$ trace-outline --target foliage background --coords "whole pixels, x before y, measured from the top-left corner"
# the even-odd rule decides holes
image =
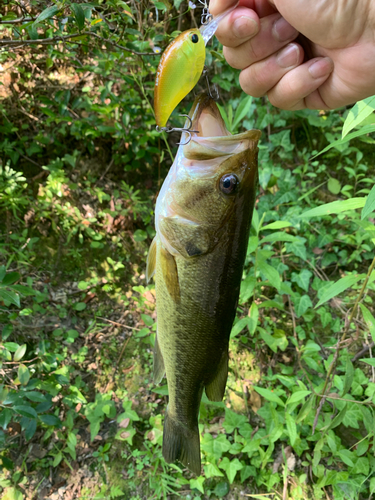
[[[369,499],[375,489],[374,431],[375,377],[372,353],[375,337],[374,302],[374,137],[373,100],[369,99],[350,110],[285,112],[275,109],[264,99],[251,99],[240,92],[238,73],[226,64],[216,39],[206,50],[210,81],[219,86],[221,111],[232,133],[254,127],[262,130],[259,166],[259,189],[235,325],[232,332],[229,381],[224,403],[202,402],[200,420],[203,472],[198,479],[178,465],[167,466],[161,456],[162,426],[167,400],[167,386],[155,387],[151,379],[153,346],[156,324],[154,284],[145,285],[145,258],[154,233],[153,209],[158,191],[170,165],[178,135],[163,137],[156,133],[152,107],[153,83],[160,52],[178,32],[200,23],[200,9],[190,9],[185,1],[107,1],[76,3],[8,0],[0,5],[0,377],[0,486],[4,499],[165,498],[207,499],[266,498]],[[190,95],[172,116],[172,123],[179,126],[178,112],[188,112]],[[324,156],[313,156],[327,146]]]

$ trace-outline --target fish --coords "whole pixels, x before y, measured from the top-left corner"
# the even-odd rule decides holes
[[[194,88],[201,76],[204,68],[206,54],[205,49],[206,44],[213,36],[221,20],[233,10],[238,5],[236,4],[225,11],[221,14],[213,18],[199,29],[190,29],[183,32],[169,44],[163,53],[158,66],[156,73],[154,92],[154,108],[156,124],[160,127],[165,127],[172,112],[181,101]]]
[[[199,406],[204,389],[210,401],[221,401],[224,395],[228,371],[228,350],[230,333],[235,316],[255,199],[258,176],[257,155],[260,130],[251,130],[235,135],[228,133],[215,101],[207,94],[196,98],[189,115],[194,129],[189,143],[179,147],[175,160],[164,182],[156,202],[155,215],[156,235],[150,247],[147,260],[146,279],[155,278],[157,326],[154,348],[154,382],[159,384],[166,373],[169,392],[169,401],[164,422],[162,454],[168,464],[178,460],[198,476],[201,472],[200,441],[198,426]]]

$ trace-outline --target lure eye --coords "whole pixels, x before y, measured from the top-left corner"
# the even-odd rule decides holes
[[[233,194],[236,190],[239,184],[239,180],[237,176],[234,174],[225,174],[220,180],[220,190],[225,194],[230,195],[228,194]]]
[[[191,41],[194,43],[197,43],[199,40],[199,38],[197,34],[193,34],[191,37]]]

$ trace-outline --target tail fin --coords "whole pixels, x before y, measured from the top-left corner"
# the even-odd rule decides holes
[[[201,475],[200,443],[198,426],[192,430],[180,422],[169,417],[167,412],[166,414],[164,423],[163,440],[163,455],[167,463],[172,463],[177,459],[197,475]]]

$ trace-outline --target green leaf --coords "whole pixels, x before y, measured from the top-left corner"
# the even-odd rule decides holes
[[[82,302],[77,302],[79,303],[74,304],[74,309],[77,311],[83,311],[87,307],[86,303]]]
[[[24,385],[24,386],[28,384],[30,377],[30,373],[28,369],[24,364],[20,364],[18,368],[18,377],[21,384]]]
[[[280,276],[277,270],[262,260],[261,259],[258,263],[258,269],[260,272],[265,278],[265,279],[269,281],[268,285],[274,287],[278,290],[279,290],[281,285],[281,281]]]
[[[286,424],[288,433],[290,438],[290,443],[293,447],[295,443],[297,438],[297,427],[294,418],[287,412],[285,415]]]
[[[222,498],[226,496],[229,492],[230,488],[228,483],[226,481],[222,481],[218,483],[217,483],[213,492],[217,497]]]
[[[43,402],[47,401],[46,397],[41,393],[36,391],[28,391],[30,392],[26,392],[25,395],[28,399],[34,402]]]
[[[239,428],[242,424],[244,424],[248,422],[247,416],[236,413],[231,410],[226,408],[225,411],[225,419],[223,425],[224,428],[227,433],[230,434],[234,431],[235,428]]]
[[[262,238],[261,242],[271,242],[269,243],[276,242],[281,242],[285,241],[286,242],[291,242],[300,241],[297,237],[287,233],[280,231],[278,231],[265,236]]]
[[[343,409],[340,412],[332,421],[328,427],[321,429],[321,431],[324,430],[330,430],[336,427],[341,424],[345,417],[348,409],[348,405],[346,402],[345,405]]]
[[[147,232],[143,230],[137,229],[133,234],[134,241],[139,242],[143,241],[147,239]]]
[[[6,274],[6,269],[4,265],[3,265],[1,266],[0,267],[0,283],[2,282]]]
[[[310,297],[306,294],[300,297],[297,296],[292,299],[295,305],[295,311],[297,318],[301,317],[308,309],[313,307]]]
[[[349,356],[347,357],[346,368],[344,383],[344,387],[343,390],[342,397],[349,391],[352,385],[354,378],[354,368]]]
[[[14,342],[5,342],[3,345],[6,349],[12,352],[16,352],[20,345]]]
[[[36,431],[37,425],[37,423],[35,419],[30,419],[25,429],[25,436],[26,440],[30,440],[34,435]]]
[[[269,229],[280,229],[292,226],[292,225],[290,222],[286,221],[276,221],[272,223],[271,223],[260,228],[261,231]]]
[[[325,216],[333,214],[338,214],[343,212],[360,208],[364,207],[366,198],[364,197],[357,197],[341,201],[337,201],[325,204],[317,207],[313,209],[307,211],[298,216],[299,217],[308,218]]]
[[[363,316],[364,321],[365,321],[374,342],[375,342],[375,319],[374,317],[365,305],[361,303],[360,306]]]
[[[342,133],[342,138],[344,138],[350,131],[356,127],[362,122],[374,111],[375,107],[375,96],[372,96],[358,102],[352,107],[347,116],[343,126]]]
[[[28,418],[37,418],[37,412],[30,406],[22,405],[18,405],[13,408],[17,413]]]
[[[19,295],[12,291],[8,291],[4,289],[0,288],[0,300],[3,300],[15,305],[18,307],[20,307],[20,300]]]
[[[54,5],[47,8],[40,13],[34,22],[34,24],[40,23],[41,22],[52,17],[59,11],[59,7],[56,5]]]
[[[46,414],[44,415],[40,415],[39,417],[41,421],[45,424],[49,426],[60,426],[61,424],[61,422],[59,418],[52,414]]]
[[[315,398],[312,394],[304,404],[301,409],[296,419],[296,424],[303,422],[303,421],[309,414],[313,406],[314,400],[315,402]]]
[[[196,489],[202,493],[203,495],[204,493],[204,489],[203,484],[205,480],[205,478],[204,476],[200,476],[198,477],[190,480],[190,488],[192,489]]]
[[[3,329],[1,334],[3,342],[4,341],[6,341],[9,336],[10,336],[13,331],[13,325],[11,324],[6,324]]]
[[[220,434],[213,442],[213,453],[216,458],[221,458],[222,454],[227,452],[231,448],[231,444],[228,440],[224,434]]]
[[[80,4],[75,3],[70,5],[70,7],[74,14],[79,30],[83,30],[85,23],[85,15],[83,10]]]
[[[220,461],[219,467],[225,471],[229,480],[230,484],[232,484],[238,471],[242,469],[244,467],[243,466],[237,458],[230,460],[226,457],[225,456],[221,462]]]
[[[364,219],[374,211],[375,211],[375,183],[366,199],[366,201],[361,213],[361,220],[363,220]]]
[[[302,400],[306,397],[311,394],[311,391],[307,390],[303,390],[295,392],[288,398],[288,399],[286,403],[288,405],[290,405],[298,402]]]
[[[206,478],[217,477],[223,477],[224,475],[219,469],[216,465],[211,462],[204,466],[204,469]]]
[[[354,455],[353,453],[346,449],[341,450],[337,451],[337,454],[345,464],[351,467],[355,466],[354,465],[354,463],[352,459]]]
[[[21,345],[23,346],[18,347],[18,348],[15,353],[13,358],[15,362],[21,360],[25,353],[27,348],[26,344]]]
[[[278,404],[283,407],[285,407],[285,403],[275,394],[270,390],[268,389],[255,386],[252,388],[268,401],[276,402]]]
[[[349,134],[344,137],[346,138],[341,138],[331,143],[326,147],[318,153],[314,155],[311,159],[315,158],[321,154],[322,154],[334,147],[339,146],[348,142],[352,139],[362,136],[362,135],[366,135],[375,131],[375,125],[373,124],[368,124],[370,125],[366,125],[357,131]]]
[[[20,274],[17,272],[9,272],[11,273],[7,273],[5,277],[2,281],[2,285],[7,286],[11,285],[20,279]]]
[[[341,188],[341,184],[337,179],[330,177],[330,178],[327,185],[328,189],[332,194],[336,195],[340,192]]]
[[[236,110],[232,128],[236,129],[237,125],[244,119],[249,112],[251,107],[253,98],[249,95],[247,95],[242,98]]]
[[[343,278],[334,283],[325,290],[322,296],[317,304],[315,308],[321,305],[354,285],[366,276],[365,274],[361,274],[357,275],[350,275]]]
[[[359,361],[363,362],[371,366],[374,366],[375,368],[375,358],[361,358],[363,359],[359,359]]]
[[[7,488],[5,492],[4,491],[4,496],[2,496],[2,500],[23,500],[24,497],[22,493],[14,487],[10,487],[12,488]]]
[[[245,317],[236,322],[231,331],[230,338],[233,338],[239,334],[245,327],[249,325],[251,321],[249,317]]]

